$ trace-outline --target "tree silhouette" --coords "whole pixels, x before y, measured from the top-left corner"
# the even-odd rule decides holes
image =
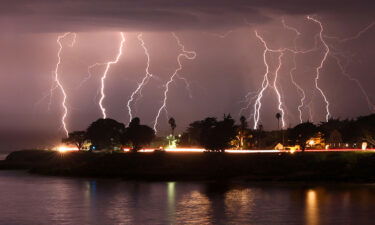
[[[236,138],[237,132],[237,126],[235,126],[235,121],[229,116],[224,115],[224,119],[218,122],[216,118],[209,117],[201,121],[196,121],[190,124],[187,132],[191,138],[195,139],[201,146],[208,150],[224,152],[223,151],[231,146],[230,142]]]
[[[278,122],[278,129],[280,129],[280,122],[281,114],[280,113],[276,113],[276,115],[275,116]]]
[[[238,133],[239,145],[238,147],[241,149],[243,149],[244,144],[244,140],[247,133],[247,129],[248,125],[246,118],[243,116],[241,116],[240,119],[240,124]]]
[[[116,120],[111,119],[107,118],[108,119],[99,119],[94,122],[88,127],[87,132],[87,137],[91,140],[92,144],[95,148],[96,149],[114,149],[112,148],[121,146],[121,138],[125,130],[125,125],[116,121]]]
[[[128,142],[131,142],[133,151],[137,151],[141,149],[145,145],[150,144],[151,142],[155,137],[155,131],[150,127],[145,125],[141,125],[140,123],[140,119],[137,117],[131,120],[128,129],[127,127],[122,138],[122,143],[124,144]]]
[[[176,127],[176,123],[174,118],[172,117],[171,117],[168,122],[170,124],[171,130],[172,135],[174,136],[174,132]]]
[[[292,144],[297,144],[301,146],[302,150],[304,150],[306,146],[306,141],[313,136],[314,136],[315,133],[318,132],[318,128],[312,123],[308,122],[306,122],[298,125],[291,129],[289,133],[290,136],[289,137],[294,143]]]
[[[69,133],[68,137],[62,139],[62,142],[67,144],[71,144],[75,145],[78,149],[78,150],[82,150],[83,148],[83,146],[87,140],[88,140],[87,135],[85,131],[75,131],[70,133]]]

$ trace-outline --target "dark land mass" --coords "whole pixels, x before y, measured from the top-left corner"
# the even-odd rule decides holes
[[[37,150],[23,150],[10,153],[6,159],[0,162],[0,169],[25,169],[33,173],[49,175],[84,177],[96,177],[119,178],[137,180],[231,180],[254,181],[327,181],[350,182],[375,182],[375,152],[327,152],[279,153],[232,154],[228,153],[168,153],[164,152],[146,153],[103,153],[75,152],[61,153],[53,151]]]

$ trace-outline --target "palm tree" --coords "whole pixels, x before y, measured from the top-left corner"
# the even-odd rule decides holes
[[[278,121],[278,129],[280,129],[280,122],[281,114],[280,113],[276,113],[276,116],[275,116]]]
[[[176,127],[176,123],[174,118],[172,117],[171,117],[168,122],[170,124],[171,130],[172,135],[174,136],[174,131]]]

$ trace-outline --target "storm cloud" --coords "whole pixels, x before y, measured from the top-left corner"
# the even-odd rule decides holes
[[[0,20],[3,30],[14,31],[45,32],[50,32],[98,30],[146,30],[150,31],[163,30],[222,29],[243,26],[245,21],[251,24],[258,24],[272,20],[272,15],[330,14],[346,17],[355,18],[372,17],[375,10],[375,3],[371,0],[356,1],[350,0],[231,0],[141,0],[134,1],[130,0],[36,0],[31,1],[25,0],[2,0],[0,11]]]

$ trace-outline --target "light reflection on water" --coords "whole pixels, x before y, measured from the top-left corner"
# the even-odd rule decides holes
[[[372,213],[375,208],[375,185],[315,185],[266,183],[260,184],[244,184],[181,182],[130,182],[118,180],[84,179],[39,176],[26,174],[26,172],[0,171],[0,223],[9,225],[18,224],[127,224],[208,224],[300,224],[313,225],[328,224],[332,225],[353,224],[373,224]]]

